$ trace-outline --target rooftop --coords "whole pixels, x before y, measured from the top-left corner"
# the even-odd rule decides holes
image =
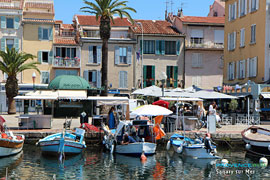
[[[185,16],[183,17],[176,17],[178,18],[184,23],[190,23],[194,24],[195,23],[210,24],[224,24],[225,22],[225,17],[206,17],[190,16]]]

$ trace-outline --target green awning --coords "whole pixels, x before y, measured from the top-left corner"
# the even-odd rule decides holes
[[[79,76],[67,75],[66,75],[57,76],[57,77],[51,81],[48,87],[48,89],[54,89],[71,90],[84,90],[93,89],[89,86],[91,85],[83,78]]]

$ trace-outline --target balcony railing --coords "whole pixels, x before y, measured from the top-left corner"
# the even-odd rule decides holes
[[[212,49],[210,48],[218,49],[222,49],[224,48],[224,44],[220,43],[209,42],[199,43],[195,43],[187,42],[186,45],[186,47],[191,48],[208,48]]]
[[[130,39],[134,38],[133,34],[132,33],[124,32],[117,32],[111,31],[111,35],[110,38],[113,39]],[[86,31],[88,30],[81,32],[81,37],[86,38],[100,38],[99,31]]]
[[[67,67],[72,68],[80,68],[80,59],[78,58],[69,58],[55,57],[53,60],[53,67],[60,67],[69,68]]]

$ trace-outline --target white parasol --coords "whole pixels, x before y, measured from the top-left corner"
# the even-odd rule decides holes
[[[150,116],[168,115],[173,114],[171,113],[174,113],[166,108],[156,105],[144,105],[139,107],[134,109],[134,110],[131,114],[135,115]]]

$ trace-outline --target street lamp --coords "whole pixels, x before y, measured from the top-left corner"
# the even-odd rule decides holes
[[[141,26],[142,31],[141,35],[142,33],[142,45],[141,54],[142,52],[141,57],[141,89],[143,89],[143,48],[144,50],[143,46],[144,48],[143,44],[144,46],[143,33],[143,26],[141,22],[137,22],[137,24]]]
[[[33,88],[35,91],[35,85],[36,73],[34,71],[32,75],[33,84]]]
[[[164,85],[165,81],[167,78],[167,76],[165,72],[162,72],[159,77],[160,81],[161,79],[162,85],[162,97],[164,97]]]

